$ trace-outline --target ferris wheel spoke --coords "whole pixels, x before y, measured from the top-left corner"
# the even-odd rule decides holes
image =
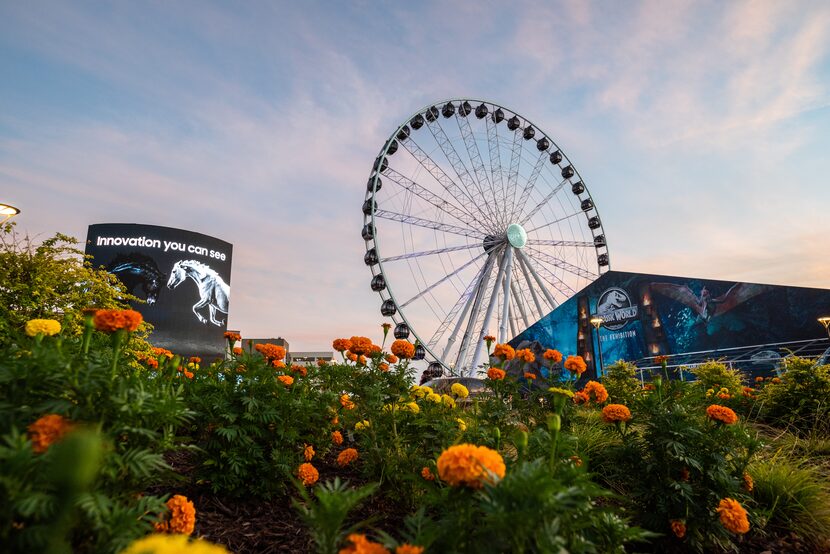
[[[416,217],[411,215],[398,213],[385,210],[374,210],[374,217],[395,221],[435,230],[484,240],[486,235],[479,231]]]
[[[523,257],[520,252],[517,258],[518,264],[523,274],[532,299],[536,308],[537,312],[539,318],[544,317],[545,314],[538,296],[533,286],[529,272],[524,262]],[[544,286],[540,284],[539,286],[544,289]]]
[[[465,198],[470,201],[470,205],[475,206],[476,204],[470,195],[459,187],[427,153],[410,136],[407,140],[400,142],[404,147],[416,160],[444,189],[450,196],[456,199],[460,199]],[[462,204],[466,212],[475,219],[481,218],[481,212],[476,209],[476,213],[470,210],[465,200]]]
[[[511,214],[511,221],[521,215],[528,198],[531,193],[548,157],[547,151],[542,151],[537,159],[531,174],[524,187],[517,203],[513,205],[513,208]]]
[[[383,263],[395,261],[415,258],[440,254],[456,251],[473,249],[476,248],[482,248],[482,245],[478,244],[470,244],[466,245],[456,246],[425,251],[421,251],[383,258],[379,261]]]
[[[480,220],[472,217],[454,204],[435,194],[420,185],[416,182],[404,176],[391,168],[387,168],[383,174],[393,182],[449,215],[468,225],[473,229],[477,229],[481,227]]]
[[[526,231],[528,234],[535,231],[542,229],[561,222],[567,220],[576,216],[585,213],[581,211],[578,211],[563,217],[547,223]]]
[[[477,186],[484,203],[485,207],[490,214],[492,221],[499,223],[499,218],[497,214],[496,207],[497,202],[494,194],[488,199],[485,188],[489,188],[492,192],[492,186],[482,160],[479,148],[469,122],[470,114],[463,116],[456,112],[455,116],[463,140],[475,174]]]
[[[544,283],[528,257],[521,251],[519,251],[518,256],[520,262],[527,271],[531,274],[539,288],[550,305],[552,309],[556,308],[558,304]],[[557,284],[550,282],[550,285],[566,296],[570,295],[562,291]],[[531,288],[531,292],[535,290],[530,282]]]
[[[504,272],[503,297],[503,309],[499,334],[499,338],[502,343],[507,342],[507,323],[510,318],[510,306],[511,290],[510,288],[512,273],[513,248],[507,248],[504,262],[505,266]]]
[[[562,181],[535,206],[524,218],[521,222],[521,225],[524,225],[534,217],[538,211],[548,203],[563,187],[568,181],[567,179]]]
[[[487,254],[483,253],[473,258],[451,273],[448,274],[399,306],[397,308],[402,309],[414,301],[421,297],[459,273],[466,268]]]
[[[497,199],[505,199],[504,186],[500,155],[497,123],[493,119],[491,115],[485,116],[486,123],[491,179],[490,183],[494,201],[494,207],[500,216],[499,222],[502,228],[507,227],[506,218],[503,213],[506,208],[505,203],[497,201]],[[497,196],[496,188],[498,186],[501,196]]]
[[[483,217],[490,223],[491,231],[495,231],[495,222],[492,215],[487,213],[486,209],[489,205],[483,195],[482,191],[478,185],[470,175],[452,143],[441,126],[438,119],[427,123],[427,125],[439,146],[461,182],[466,190],[469,197]],[[475,194],[474,187],[477,187],[479,191],[479,200],[474,199]]]
[[[595,247],[594,242],[588,241],[575,241],[553,240],[544,240],[530,239],[532,240],[527,240],[526,245],[533,246],[533,245],[546,246],[556,246],[579,247]]]
[[[521,154],[523,142],[523,132],[520,126],[514,132],[513,141],[511,151],[511,159],[508,177],[508,195],[510,196],[509,205],[511,206],[515,204],[518,175],[521,158]],[[508,202],[507,196],[505,196],[505,201]]]
[[[562,269],[577,276],[587,279],[592,280],[596,279],[599,275],[574,265],[568,262],[545,253],[540,250],[531,247],[527,249],[532,251],[539,260]]]

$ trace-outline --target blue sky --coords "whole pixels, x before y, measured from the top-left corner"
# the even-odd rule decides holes
[[[214,235],[235,244],[230,326],[249,336],[285,336],[296,350],[326,347],[333,337],[363,333],[378,338],[379,300],[369,289],[359,230],[366,177],[379,146],[404,118],[428,102],[450,97],[485,97],[526,115],[558,141],[578,167],[602,213],[614,269],[824,287],[830,287],[826,240],[830,191],[830,6],[825,2],[247,2],[32,2],[0,3],[0,200],[22,207],[18,228],[43,237],[59,230],[83,238],[89,223],[123,221],[180,227]]]

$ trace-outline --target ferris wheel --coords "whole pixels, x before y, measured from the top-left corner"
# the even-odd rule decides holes
[[[416,342],[416,359],[428,359],[431,371],[446,370],[453,375],[474,375],[484,356],[483,337],[494,334],[499,342],[509,341],[609,269],[609,255],[602,223],[590,193],[573,164],[551,138],[523,116],[491,102],[471,99],[455,99],[426,106],[399,125],[382,147],[373,164],[367,186],[362,233],[366,246],[364,262],[372,272],[371,288],[382,297],[381,314],[395,321],[394,336]]]

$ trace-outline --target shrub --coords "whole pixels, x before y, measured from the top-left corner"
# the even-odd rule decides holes
[[[714,361],[708,361],[691,369],[691,373],[695,375],[698,385],[705,390],[712,389],[717,391],[723,388],[728,389],[730,395],[738,394],[741,389],[743,377],[739,370],[732,369],[720,362]]]
[[[620,360],[605,367],[605,373],[602,380],[609,394],[611,400],[615,402],[628,403],[632,401],[641,392],[642,388],[640,381],[637,375],[637,371],[636,364]]]
[[[792,356],[785,358],[780,382],[771,381],[766,384],[758,397],[762,405],[762,419],[779,426],[787,426],[803,434],[818,431],[825,435],[830,433],[830,421],[827,417],[830,412],[830,366],[817,366],[814,360]]]

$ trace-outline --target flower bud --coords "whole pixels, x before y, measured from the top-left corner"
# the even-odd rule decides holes
[[[559,414],[550,414],[547,419],[547,425],[550,432],[559,432],[561,429],[561,418]]]

